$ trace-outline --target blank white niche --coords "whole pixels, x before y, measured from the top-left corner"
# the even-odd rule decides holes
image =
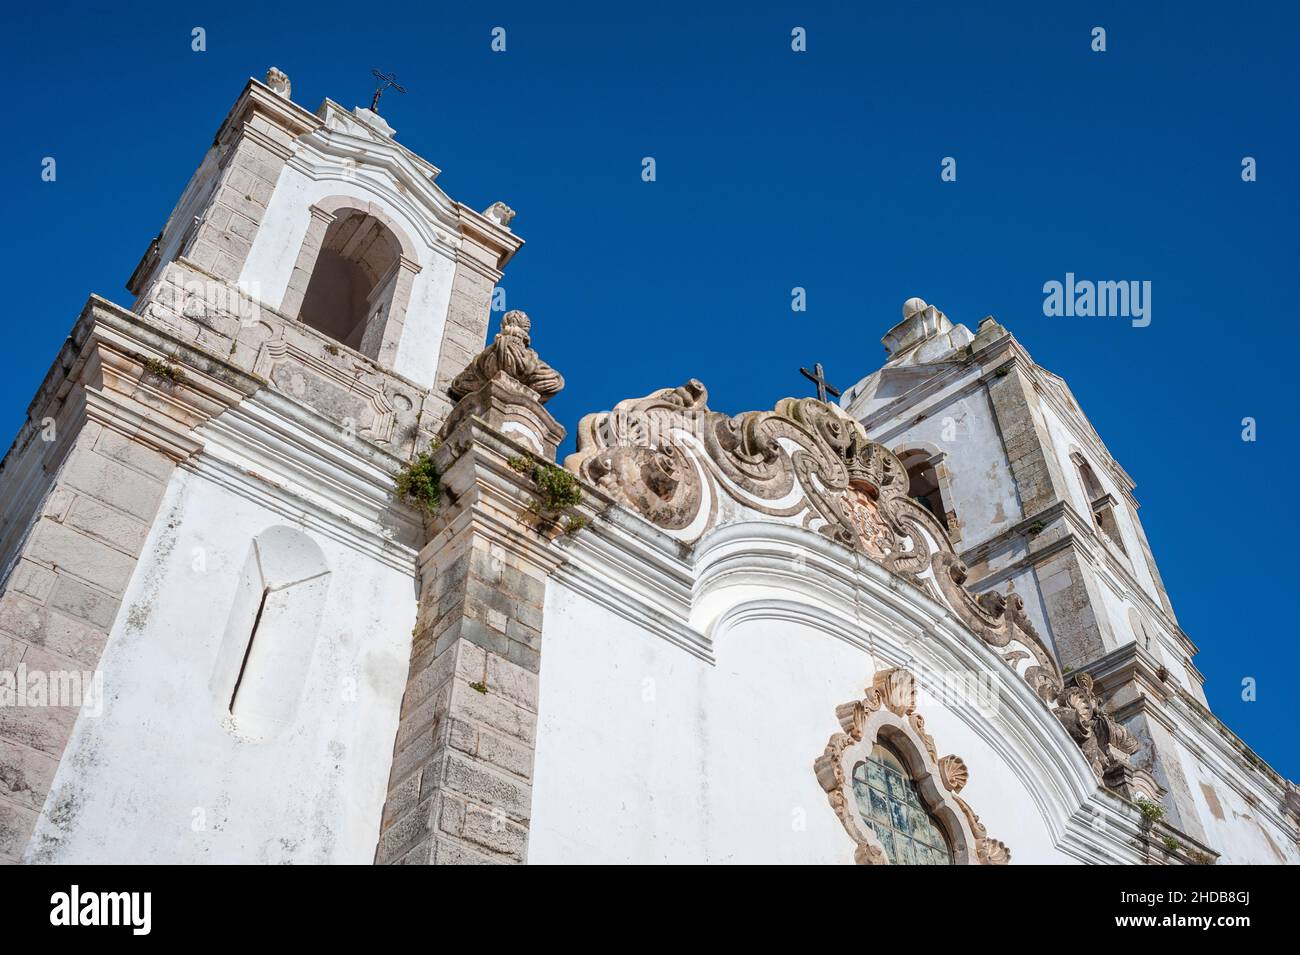
[[[274,526],[255,537],[240,576],[210,686],[226,726],[239,737],[253,741],[269,740],[293,725],[312,661],[331,575],[320,547],[303,532],[284,526]]]

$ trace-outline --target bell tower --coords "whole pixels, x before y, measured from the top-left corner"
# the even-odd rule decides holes
[[[417,554],[425,542],[419,512],[395,496],[394,476],[433,441],[452,409],[447,387],[484,347],[494,286],[523,241],[510,229],[514,212],[501,201],[480,213],[449,197],[437,184],[439,169],[397,141],[394,128],[373,108],[347,109],[328,99],[313,114],[291,100],[289,77],[276,68],[243,88],[174,209],[129,279],[130,309],[92,295],[29,408],[27,421],[0,466],[0,673],[22,683],[24,705],[0,707],[0,777],[22,783],[0,787],[0,862],[125,861],[370,862],[378,840],[416,618]],[[122,806],[150,823],[129,831],[121,826]]]
[[[1197,649],[1178,624],[1140,520],[1133,481],[1106,448],[1064,380],[1037,364],[1018,340],[991,316],[984,318],[974,333],[920,298],[905,302],[902,319],[881,338],[888,356],[882,367],[847,390],[841,404],[876,439],[900,456],[908,470],[910,493],[945,523],[975,590],[1011,590],[1023,598],[1028,618],[1052,644],[1063,670],[1090,672],[1114,713],[1142,743],[1133,765],[1148,771],[1165,794],[1171,820],[1194,838],[1201,834],[1191,806],[1191,785],[1174,739],[1180,712],[1207,712],[1201,676],[1191,660]]]
[[[348,110],[328,99],[314,114],[291,101],[289,78],[272,68],[264,83],[250,81],[221,125],[213,143],[170,216],[128,281],[137,312],[169,323],[197,340],[227,345],[236,360],[255,361],[254,350],[284,323],[328,348],[343,347],[441,397],[446,384],[484,345],[493,290],[507,262],[524,243],[509,228],[515,212],[499,201],[481,214],[450,198],[436,183],[440,169],[397,142],[395,129],[370,107]]]

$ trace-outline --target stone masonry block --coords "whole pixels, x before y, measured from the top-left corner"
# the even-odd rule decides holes
[[[56,581],[47,602],[51,608],[83,621],[98,629],[107,631],[111,627],[120,605],[120,599],[115,595],[89,586],[69,577],[61,576]]]
[[[145,522],[152,522],[164,490],[164,484],[143,477],[135,471],[124,469],[119,462],[82,448],[77,448],[59,473],[59,482]]]
[[[27,550],[28,557],[72,574],[91,584],[119,593],[123,591],[134,569],[135,559],[114,549],[101,542],[57,523],[42,519],[36,526]]]
[[[527,824],[531,810],[531,786],[493,770],[489,770],[482,762],[470,759],[453,751],[447,754],[444,786],[453,793],[457,793],[474,802],[492,809],[499,809],[509,818]]]
[[[0,707],[0,738],[15,742],[57,758],[61,755],[78,713],[78,709],[73,707],[26,707]]]
[[[31,645],[48,649],[92,668],[97,665],[107,635],[102,631],[33,602],[11,591],[0,598],[0,630]]]
[[[13,863],[18,861],[34,827],[38,815],[35,811],[0,797],[0,861]]]
[[[0,738],[0,792],[14,802],[36,811],[41,809],[59,762],[49,755]]]
[[[53,572],[29,560],[24,558],[16,566],[8,582],[8,592],[27,596],[42,604],[48,599],[58,578]]]
[[[462,682],[458,681],[453,685],[451,709],[453,713],[478,723],[488,728],[531,744],[535,742],[536,726],[536,715],[502,696],[498,696],[490,692],[481,692]]]
[[[86,496],[78,496],[72,503],[63,521],[65,525],[104,542],[109,546],[133,557],[142,551],[149,529],[148,525],[126,514]]]
[[[487,672],[486,684],[490,692],[508,700],[514,704],[535,714],[538,708],[539,679],[536,672],[516,665],[497,655],[486,656]]]

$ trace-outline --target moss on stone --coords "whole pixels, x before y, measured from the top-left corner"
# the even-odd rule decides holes
[[[441,475],[433,461],[433,449],[418,454],[404,465],[395,477],[395,487],[399,497],[414,504],[427,516],[431,516],[441,504],[443,489],[440,479]]]
[[[143,368],[146,373],[161,380],[174,384],[184,382],[184,375],[179,367],[166,361],[151,356],[143,359]]]

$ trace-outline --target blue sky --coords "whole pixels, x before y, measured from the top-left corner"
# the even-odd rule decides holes
[[[1044,366],[1066,378],[1112,452],[1136,481],[1142,517],[1182,625],[1197,644],[1212,708],[1282,773],[1297,778],[1293,549],[1298,511],[1287,497],[1297,460],[1295,347],[1288,327],[1297,248],[1297,89],[1292,73],[1298,14],[1257,5],[1007,4],[992,12],[972,4],[856,3],[707,5],[660,2],[620,13],[581,4],[313,4],[309,6],[145,3],[87,11],[49,3],[14,8],[3,40],[12,130],[0,157],[13,215],[4,239],[9,285],[6,347],[0,350],[0,429],[11,435],[89,292],[128,303],[123,284],[175,201],[245,79],[275,64],[291,75],[295,100],[313,110],[325,96],[349,106],[368,103],[371,66],[395,71],[411,92],[386,95],[382,109],[404,143],[442,168],[441,186],[478,209],[500,198],[519,211],[514,227],[529,242],[506,271],[507,302],[533,316],[536,347],[570,382],[549,407],[571,432],[581,414],[697,376],[709,387],[712,407],[735,414],[809,391],[797,367],[822,360],[832,381],[846,387],[882,363],[881,335],[916,294],[972,327],[993,313]],[[1044,317],[1042,284],[1072,271],[1082,278],[1150,280],[1153,322],[1141,330],[1120,319]],[[790,52],[791,27],[807,28],[808,53]],[[791,287],[807,288],[808,312],[790,311]],[[1257,158],[1258,182],[1241,182],[1241,157]],[[943,156],[957,158],[957,182],[939,181]],[[506,27],[507,52],[490,52],[492,27]],[[1240,440],[1242,417],[1258,419],[1257,442]],[[1092,27],[1107,29],[1107,52],[1090,51]],[[57,182],[39,180],[44,156],[57,158]],[[192,27],[207,30],[207,52],[190,51]],[[643,156],[657,159],[657,182],[640,180]],[[1258,679],[1257,701],[1241,700],[1242,677]]]

